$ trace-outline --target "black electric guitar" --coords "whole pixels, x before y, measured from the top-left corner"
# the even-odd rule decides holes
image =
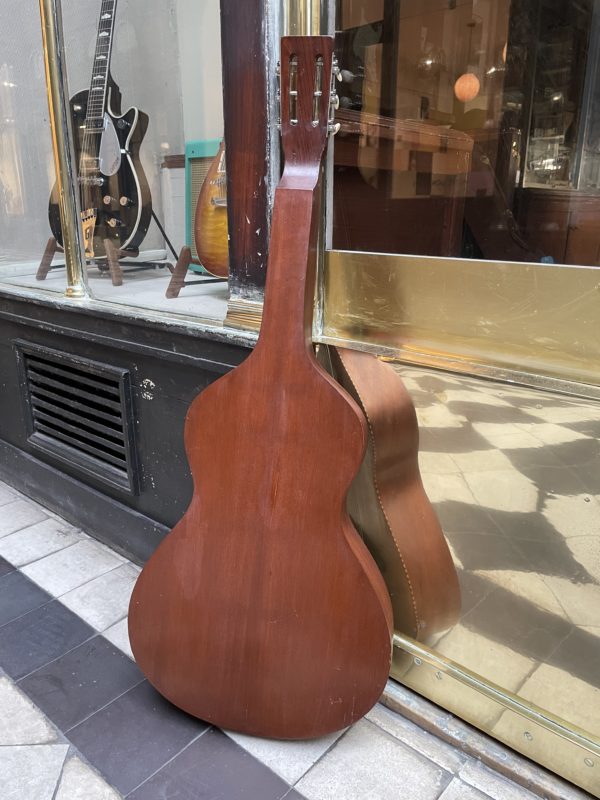
[[[148,116],[134,106],[121,115],[121,93],[110,73],[110,65],[117,0],[102,0],[90,88],[75,95],[70,102],[77,164],[86,257],[93,258],[105,255],[105,240],[110,240],[115,247],[121,250],[136,252],[148,229],[152,213],[150,190],[139,159],[139,149],[148,126]],[[57,188],[55,184],[49,202],[49,221],[52,232],[57,242],[62,246],[62,237]]]

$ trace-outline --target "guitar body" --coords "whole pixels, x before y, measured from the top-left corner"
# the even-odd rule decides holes
[[[226,179],[224,165],[224,142],[222,142],[218,152],[210,167],[203,183],[196,208],[194,226],[194,240],[199,259],[203,267],[210,273],[218,277],[227,278],[229,269],[228,227],[226,196]]]
[[[328,128],[329,91],[318,93],[319,118],[314,125],[313,86],[330,86],[333,41],[328,37],[288,37],[282,41],[282,85],[288,85],[289,64],[296,66],[298,121],[292,126],[281,113],[286,166],[275,197],[263,322],[258,344],[243,364],[211,385],[192,403],[186,423],[185,442],[195,487],[189,511],[147,562],[134,588],[129,609],[130,640],[136,660],[152,684],[177,706],[220,727],[271,738],[296,739],[317,737],[349,725],[369,710],[381,694],[389,673],[392,629],[391,605],[383,579],[345,510],[346,492],[362,461],[367,434],[364,416],[354,400],[318,365],[311,342],[312,301],[315,284],[320,166]],[[321,73],[315,78],[315,59],[320,58]]]
[[[109,84],[105,128],[90,144],[97,153],[101,152],[103,138],[108,141],[106,173],[102,172],[102,162],[92,179],[99,181],[97,185],[80,183],[80,198],[82,213],[94,208],[96,216],[92,245],[87,253],[88,257],[100,257],[106,255],[104,242],[107,238],[119,249],[136,251],[146,235],[151,220],[152,208],[149,186],[139,158],[139,150],[146,132],[148,123],[148,116],[134,107],[120,115],[120,92],[112,80]],[[85,137],[85,126],[89,94],[87,90],[75,95],[70,102],[75,146],[75,162],[80,166]],[[55,184],[52,191],[49,204],[49,222],[54,238],[62,246],[62,235],[57,188]],[[120,162],[118,169],[112,172],[118,158]]]
[[[274,363],[270,355],[256,350],[242,365],[207,388],[192,405],[186,423],[186,450],[197,483],[192,503],[181,523],[167,536],[145,566],[134,589],[129,612],[130,639],[136,660],[152,684],[175,705],[221,727],[265,737],[287,739],[316,737],[347,726],[368,711],[381,695],[389,671],[391,618],[386,611],[389,602],[383,581],[344,510],[344,496],[363,454],[365,436],[363,416],[310,357]]]
[[[322,362],[329,363],[333,375],[363,409],[368,424],[369,440],[364,460],[348,494],[347,509],[382,573],[392,601],[395,629],[416,639],[425,641],[432,635],[448,628],[458,621],[461,603],[459,583],[450,552],[436,515],[423,488],[418,465],[418,425],[413,403],[399,375],[389,366],[370,354],[341,348],[323,348]]]

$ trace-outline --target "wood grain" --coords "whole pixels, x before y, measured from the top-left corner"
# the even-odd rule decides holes
[[[223,87],[227,173],[228,221],[230,234],[229,249],[229,287],[232,296],[261,299],[265,281],[269,236],[269,191],[267,177],[269,173],[269,129],[267,85],[265,78],[267,70],[267,4],[262,0],[221,0],[221,36],[223,72]]]
[[[195,484],[192,502],[180,524],[168,535],[141,573],[132,596],[129,619],[130,638],[136,660],[153,685],[177,706],[222,727],[265,737],[289,739],[315,737],[345,727],[366,713],[379,697],[389,674],[393,614],[383,578],[345,511],[345,495],[363,457],[367,435],[365,419],[359,407],[317,363],[311,341],[312,303],[314,297],[320,168],[327,133],[328,91],[319,99],[319,125],[312,126],[315,54],[324,56],[324,87],[329,87],[333,41],[328,37],[290,37],[282,41],[282,87],[287,85],[287,69],[292,52],[298,56],[298,126],[282,113],[282,129],[286,166],[275,200],[263,323],[257,347],[242,365],[208,387],[193,403],[186,422],[186,447]]]

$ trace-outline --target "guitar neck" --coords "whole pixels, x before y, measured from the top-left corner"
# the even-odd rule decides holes
[[[318,231],[320,220],[320,163],[298,171],[292,167],[287,175],[285,170],[276,192],[273,213],[263,316],[259,343],[276,350],[280,348],[296,351],[305,350],[311,346],[312,336],[313,301],[316,277]]]
[[[114,21],[116,12],[117,0],[102,0],[98,28],[92,73],[88,99],[86,122],[86,131],[101,130],[106,106],[107,93],[114,28]]]
[[[331,117],[334,103],[332,38],[328,37],[284,37],[281,48],[280,87],[281,130],[285,167],[275,195],[262,325],[258,347],[268,342],[268,347],[288,358],[311,349],[314,291],[315,287],[321,192],[319,182],[328,134],[334,130]]]

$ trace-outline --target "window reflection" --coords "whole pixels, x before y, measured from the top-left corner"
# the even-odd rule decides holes
[[[597,79],[600,4],[594,0],[566,3],[555,0],[338,0],[337,51],[342,69],[340,135],[336,138],[333,247],[341,249],[511,261],[530,261],[597,265],[599,257],[600,121],[600,91]]]

